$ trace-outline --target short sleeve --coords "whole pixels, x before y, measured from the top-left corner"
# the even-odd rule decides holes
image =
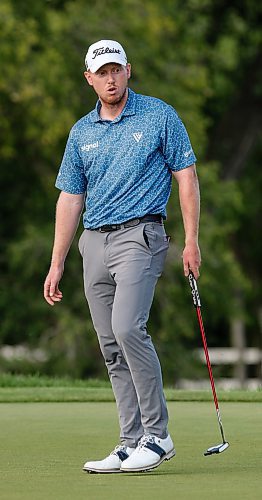
[[[165,124],[162,138],[163,144],[163,153],[167,166],[173,171],[177,171],[185,168],[195,163],[196,159],[186,128],[174,108],[168,105]]]
[[[56,181],[55,186],[62,191],[72,194],[80,194],[85,193],[87,184],[86,176],[85,176],[83,163],[81,158],[79,154],[78,147],[76,141],[74,137],[74,129],[72,129],[69,135],[65,150],[60,168],[57,177]]]

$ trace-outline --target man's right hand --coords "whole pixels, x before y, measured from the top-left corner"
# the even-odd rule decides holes
[[[62,300],[63,296],[62,292],[59,289],[59,283],[62,277],[64,269],[63,266],[58,267],[56,266],[51,265],[50,269],[46,278],[44,285],[44,297],[48,304],[52,306],[55,305],[56,302],[60,302]]]
[[[62,191],[58,199],[56,210],[56,218],[55,235],[50,268],[44,284],[44,297],[48,304],[52,306],[57,302],[62,301],[62,293],[59,289],[59,283],[62,277],[64,270],[64,263],[79,223],[79,219],[82,211],[85,197],[85,193],[76,195],[67,193]]]

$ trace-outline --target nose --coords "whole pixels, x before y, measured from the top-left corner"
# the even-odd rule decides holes
[[[115,80],[115,75],[114,73],[110,71],[108,75],[108,81],[109,83],[113,83]]]

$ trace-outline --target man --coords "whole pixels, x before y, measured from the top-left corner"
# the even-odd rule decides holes
[[[174,109],[159,99],[136,94],[127,87],[132,70],[122,46],[117,41],[103,40],[90,45],[85,60],[87,71],[83,74],[98,96],[96,108],[77,122],[71,130],[56,183],[61,192],[57,203],[55,236],[50,269],[44,285],[44,297],[51,306],[63,299],[59,284],[63,273],[65,259],[76,231],[84,203],[85,211],[83,216],[84,230],[78,243],[83,260],[85,294],[116,399],[120,426],[120,445],[105,459],[85,463],[84,471],[105,473],[151,470],[175,455],[175,449],[167,428],[168,416],[159,361],[146,326],[157,280],[161,274],[169,243],[163,224],[166,214],[166,206],[170,193],[172,175],[179,185],[179,194],[185,232],[185,247],[183,253],[184,272],[187,277],[190,268],[197,279],[199,275],[200,253],[198,245],[199,193],[194,154],[185,128]]]

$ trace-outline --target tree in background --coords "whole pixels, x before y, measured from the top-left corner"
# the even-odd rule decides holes
[[[47,349],[49,358],[42,368],[47,373],[93,376],[105,374],[83,293],[81,262],[75,242],[69,255],[63,280],[64,302],[54,309],[48,308],[42,298],[42,285],[49,263],[52,242],[55,202],[58,194],[53,186],[69,130],[75,121],[95,107],[95,96],[83,81],[84,57],[89,44],[100,38],[116,38],[125,46],[134,70],[130,85],[135,91],[164,99],[175,107],[186,124],[197,156],[202,195],[201,244],[203,261],[201,278],[199,282],[210,344],[229,345],[232,318],[242,315],[252,344],[257,345],[261,289],[259,272],[260,240],[256,237],[259,218],[261,184],[259,135],[261,92],[259,57],[261,34],[259,30],[259,5],[251,0],[230,3],[213,0],[191,0],[143,1],[135,0],[87,2],[83,0],[18,2],[3,0],[0,7],[1,67],[0,77],[1,181],[1,295],[0,302],[2,321],[0,333],[2,343],[11,344],[23,343]],[[150,321],[150,331],[154,337],[161,357],[166,381],[173,381],[182,376],[193,376],[197,373],[191,351],[199,342],[187,283],[183,275],[180,257],[183,245],[182,226],[175,185],[169,202],[167,228],[172,240],[164,275],[158,286]],[[241,308],[235,298],[241,295]]]

